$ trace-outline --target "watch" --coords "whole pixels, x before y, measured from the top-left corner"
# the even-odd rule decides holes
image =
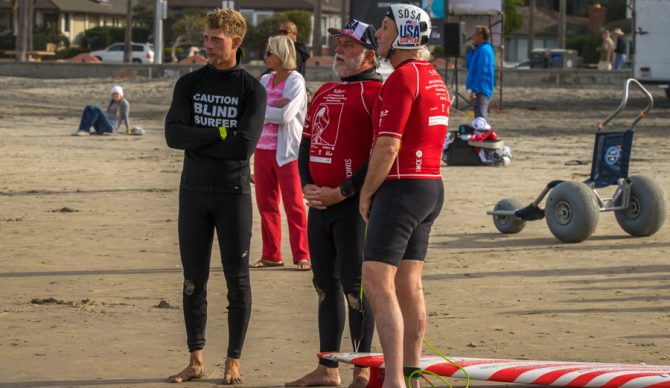
[[[352,186],[350,182],[346,181],[339,186],[340,192],[345,198],[351,197],[355,194]]]

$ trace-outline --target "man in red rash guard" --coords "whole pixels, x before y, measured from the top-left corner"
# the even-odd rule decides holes
[[[450,100],[446,86],[435,68],[428,62],[425,48],[430,34],[430,18],[421,8],[406,4],[392,4],[376,34],[379,55],[388,59],[394,69],[383,87],[373,112],[375,138],[365,181],[361,191],[359,208],[361,215],[368,223],[368,231],[364,247],[364,259],[362,273],[365,293],[371,304],[384,355],[385,365],[384,387],[405,387],[404,378],[412,377],[407,386],[418,386],[417,373],[426,326],[426,313],[421,277],[431,227],[441,210],[444,192],[440,169],[442,145],[447,131]]]
[[[349,330],[354,352],[370,352],[374,326],[371,310],[366,299],[360,297],[362,254],[365,235],[365,224],[358,210],[358,195],[364,179],[373,138],[372,112],[382,86],[382,77],[377,73],[376,44],[373,27],[352,19],[343,29],[329,29],[329,33],[336,39],[334,71],[341,81],[325,83],[315,94],[306,118],[298,160],[304,196],[310,206],[308,217],[308,240],[312,263],[313,283],[318,295],[318,326],[321,352],[339,352],[348,309]],[[336,386],[341,384],[337,362],[321,359],[316,369],[301,378],[285,384],[290,387],[319,386]],[[369,368],[355,367],[351,388],[365,388],[369,379]]]

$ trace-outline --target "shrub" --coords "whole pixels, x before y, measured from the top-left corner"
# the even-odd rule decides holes
[[[88,50],[83,48],[75,47],[69,47],[71,48],[67,48],[60,50],[56,51],[56,56],[55,54],[54,59],[66,59],[71,58],[79,54],[84,52],[88,52]]]
[[[292,10],[290,11],[286,11],[281,14],[284,18],[293,22],[297,26],[298,32],[298,36],[297,40],[300,42],[309,42],[312,30],[311,13],[307,11],[303,10]]]
[[[597,50],[601,43],[602,39],[600,35],[596,34],[587,34],[585,35],[574,36],[566,39],[566,48],[576,50],[581,58],[583,64],[596,63],[599,61],[599,54]]]
[[[15,43],[16,39],[12,32],[8,30],[8,32],[0,34],[0,50],[4,51],[7,50],[14,50],[15,48]]]
[[[59,47],[69,47],[70,43],[68,38],[64,35],[56,31],[49,29],[45,27],[40,27],[34,32],[33,37],[33,50],[46,50],[47,43],[52,43]]]
[[[84,37],[82,41],[82,46],[88,50],[95,50],[102,49],[116,42],[123,42],[125,39],[125,27],[117,27],[104,26],[100,27],[95,27],[85,31]],[[141,43],[149,41],[149,36],[153,33],[149,29],[141,27],[132,27],[132,41]]]
[[[445,49],[443,45],[436,45],[432,47],[431,53],[434,58],[442,57],[443,59],[445,56]]]
[[[298,31],[298,42],[308,42],[312,29],[311,22],[311,13],[301,10],[293,10],[281,13],[277,13],[266,19],[254,27],[249,24],[248,31],[242,46],[245,54],[245,61],[257,59],[262,59],[269,36],[276,35],[280,25],[286,21],[291,21],[296,24]]]

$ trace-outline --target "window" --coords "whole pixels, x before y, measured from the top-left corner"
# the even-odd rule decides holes
[[[54,31],[54,32],[58,31],[58,14],[56,13],[44,13],[44,26],[50,31]]]
[[[244,9],[239,11],[242,15],[247,21],[249,25],[253,26],[257,25],[254,22],[254,10]]]
[[[108,50],[109,51],[123,51],[124,47],[123,46],[125,45],[121,44],[115,44],[111,46],[110,46]]]
[[[11,30],[11,13],[7,13],[3,14],[0,14],[0,31],[4,31]]]
[[[321,45],[323,46],[327,46],[328,44],[329,35],[327,30],[329,26],[328,27],[328,22],[329,20],[327,16],[322,16],[321,19]]]
[[[256,12],[255,15],[255,25],[257,25],[261,23],[264,20],[271,18],[273,14],[272,12]]]

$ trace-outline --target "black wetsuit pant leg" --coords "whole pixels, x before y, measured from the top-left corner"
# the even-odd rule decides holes
[[[227,286],[229,342],[227,356],[233,358],[240,358],[250,318],[252,300],[248,265],[252,223],[252,207],[250,194],[235,194],[192,191],[181,189],[179,200],[179,239],[181,259],[184,272],[183,308],[187,334],[187,344],[190,352],[204,348],[207,316],[207,295],[206,288],[209,275],[210,261],[214,232],[216,230],[219,243],[222,264]]]
[[[332,351],[339,351],[345,322],[345,299],[348,306],[349,327],[354,351],[370,352],[374,328],[374,322],[371,309],[366,299],[360,300],[362,260],[362,252],[365,233],[365,224],[358,210],[358,195],[324,210],[310,208],[308,218],[308,237],[312,263],[313,282],[319,296],[318,319],[321,352]],[[337,361],[320,360],[321,364],[327,367],[337,367]]]

